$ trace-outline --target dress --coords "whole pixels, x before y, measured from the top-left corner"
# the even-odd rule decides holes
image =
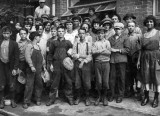
[[[142,52],[141,57],[141,76],[142,76],[140,80],[142,83],[143,84],[151,84],[156,85],[154,86],[160,85],[160,79],[158,75],[156,75],[157,71],[156,70],[156,64],[158,60],[157,54],[160,52],[159,49],[159,39],[160,41],[159,31],[155,30],[156,31],[154,35],[151,37],[147,37],[149,38],[143,37],[142,39],[142,43],[141,48]]]

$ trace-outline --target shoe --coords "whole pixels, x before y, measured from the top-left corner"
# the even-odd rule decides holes
[[[4,102],[2,99],[0,102],[0,109],[3,109],[5,107]]]
[[[22,107],[25,109],[27,109],[29,107],[27,103],[24,103]]]
[[[155,92],[154,101],[153,99],[152,107],[154,108],[158,107],[159,99],[158,100],[159,93],[157,92]]]
[[[85,105],[88,106],[90,106],[91,103],[89,97],[87,97],[85,101]]]
[[[98,97],[95,102],[94,105],[97,106],[99,105],[100,101],[100,99],[102,98]]]
[[[141,105],[142,106],[148,105],[147,104],[149,101],[149,91],[144,91],[145,96],[142,100]]]
[[[116,103],[121,103],[122,101],[122,97],[118,97],[116,100]]]
[[[54,104],[55,100],[51,100],[51,98],[46,104],[46,106],[50,106],[50,105]]]
[[[11,100],[11,106],[12,108],[16,108],[17,106],[17,105],[14,100]]]
[[[103,104],[104,106],[108,106],[108,101],[106,97],[104,97],[103,100]]]
[[[68,101],[70,105],[74,105],[73,99],[71,98],[69,99],[68,100]]]
[[[41,104],[40,100],[39,102],[38,100],[36,103],[37,106],[40,106]]]
[[[80,102],[80,98],[79,97],[75,100],[74,105],[78,105]]]
[[[115,99],[114,98],[112,95],[111,97],[109,97],[108,101],[111,102]]]

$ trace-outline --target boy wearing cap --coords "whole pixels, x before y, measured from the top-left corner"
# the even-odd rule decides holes
[[[45,4],[46,0],[39,0],[39,6],[35,9],[35,13],[34,18],[42,18],[40,17],[44,14],[47,14],[49,17],[50,13],[50,8],[46,5]]]
[[[71,48],[72,48],[72,44],[69,40],[65,40],[64,36],[65,32],[65,27],[61,26],[60,25],[57,29],[57,33],[58,37],[57,40],[53,41],[50,48],[48,58],[48,64],[50,68],[51,71],[54,71],[54,79],[51,86],[49,96],[49,100],[46,105],[49,106],[53,104],[55,102],[56,96],[57,91],[59,87],[60,81],[62,78],[64,81],[65,86],[64,88],[64,92],[67,99],[70,105],[73,105],[73,97],[72,86],[71,71],[66,69],[63,64],[63,60],[67,57],[68,57],[67,51]]]
[[[111,96],[109,99],[110,103],[116,97],[115,94],[115,90],[117,90],[117,94],[116,103],[121,103],[124,95],[125,85],[125,76],[126,68],[127,58],[127,54],[129,50],[129,45],[128,45],[126,36],[122,34],[124,26],[123,23],[117,22],[119,23],[114,23],[114,25],[115,35],[110,38],[109,39],[111,46],[111,57],[110,62],[111,66],[110,75],[110,86],[112,95]]]
[[[0,45],[1,49],[0,50],[0,82],[0,109],[3,109],[4,107],[4,95],[5,89],[8,84],[9,88],[9,94],[11,98],[11,104],[12,108],[18,107],[17,106],[15,102],[15,95],[16,79],[18,79],[14,76],[16,76],[19,63],[19,53],[18,44],[14,41],[10,39],[11,35],[12,35],[12,31],[10,27],[6,26],[5,25],[2,29],[2,34],[3,38],[0,41]]]
[[[89,94],[89,90],[91,89],[91,59],[92,61],[91,52],[91,44],[89,43],[85,40],[86,30],[84,28],[80,28],[78,32],[80,33],[78,33],[80,40],[79,42],[78,40],[78,42],[74,44],[73,49],[72,56],[75,60],[75,84],[76,94],[77,92],[76,97],[76,99],[74,104],[77,105],[79,104],[82,90],[83,88],[85,95],[85,102],[86,106],[89,106],[90,104]]]
[[[33,90],[35,90],[35,95],[36,103],[38,106],[41,105],[41,98],[43,87],[42,79],[41,75],[42,69],[43,67],[44,71],[46,70],[45,65],[45,61],[40,48],[38,44],[36,44],[40,42],[40,34],[37,32],[32,32],[29,37],[31,41],[31,43],[27,45],[25,52],[25,57],[27,64],[26,72],[27,74],[26,78],[26,82],[24,94],[24,101],[23,108],[27,109],[30,103],[31,98],[33,93]]]
[[[98,31],[98,38],[97,40],[93,45],[92,51],[94,59],[95,59],[94,68],[95,66],[96,81],[95,79],[96,83],[96,88],[98,92],[98,96],[95,102],[95,106],[99,105],[100,100],[102,99],[104,107],[108,105],[108,101],[106,97],[107,97],[107,91],[109,88],[109,79],[110,65],[109,60],[110,62],[110,56],[111,52],[110,50],[111,48],[110,43],[109,41],[105,39],[105,30],[104,28],[100,28]]]

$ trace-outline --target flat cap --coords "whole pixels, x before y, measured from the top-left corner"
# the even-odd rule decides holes
[[[46,0],[39,0],[39,2],[46,2]]]
[[[120,22],[116,22],[118,23],[114,23],[114,28],[124,28],[124,24]]]
[[[47,18],[47,20],[49,16],[46,14],[42,14],[41,18]]]

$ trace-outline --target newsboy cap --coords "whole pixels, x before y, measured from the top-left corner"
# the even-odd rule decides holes
[[[46,0],[39,0],[39,2],[46,2]]]
[[[114,28],[124,28],[124,24],[120,22],[116,22],[118,23],[114,23]]]

